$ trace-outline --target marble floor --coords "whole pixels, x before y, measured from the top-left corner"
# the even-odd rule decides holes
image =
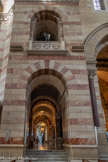
[[[38,150],[56,150],[57,149],[56,146],[51,146],[46,143],[42,144],[44,143],[37,143],[39,144],[34,143],[33,146],[32,150],[33,149]]]

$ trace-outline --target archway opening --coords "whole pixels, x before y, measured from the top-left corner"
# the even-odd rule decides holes
[[[97,73],[99,85],[101,98],[103,108],[104,112],[105,124],[105,128],[108,133],[108,45],[106,45],[107,43],[106,38],[108,38],[108,34],[99,44],[98,46],[98,50],[101,49],[99,53],[98,52],[97,61],[97,66],[98,70]]]
[[[63,148],[62,143],[63,145],[63,127],[64,127],[63,123],[64,117],[64,113],[63,109],[65,108],[65,103],[64,105],[65,99],[65,94],[66,88],[64,82],[66,81],[64,81],[59,73],[55,71],[51,70],[41,70],[31,76],[27,89],[27,104],[26,121],[29,129],[28,130],[28,137],[27,144],[29,148],[32,148],[40,150],[55,149],[61,149]]]
[[[61,23],[61,18],[59,14],[53,11],[49,10],[42,10],[34,14],[31,20],[31,29],[30,40],[37,41],[59,41],[61,36],[61,33],[59,25],[63,23]]]

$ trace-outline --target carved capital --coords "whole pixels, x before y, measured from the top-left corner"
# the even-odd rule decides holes
[[[13,15],[14,11],[14,7],[12,7],[9,11],[8,13],[1,13],[0,16],[0,21],[7,21],[11,19]]]
[[[96,74],[96,70],[92,69],[94,70],[91,69],[89,70],[88,71],[88,76],[90,80],[90,78],[94,79],[94,77]]]

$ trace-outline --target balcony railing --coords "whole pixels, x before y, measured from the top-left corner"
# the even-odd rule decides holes
[[[29,44],[28,54],[50,54],[51,53],[56,54],[57,53],[61,55],[62,53],[63,55],[67,53],[66,49],[65,48],[65,41],[64,40],[60,41],[33,41],[31,40],[30,39]]]
[[[40,51],[45,50],[65,50],[65,41],[59,41],[61,42],[55,41],[31,41],[30,39],[29,44],[29,50],[42,50]]]
[[[61,48],[61,43],[57,42],[53,42],[49,41],[51,42],[33,42],[33,49],[38,50],[60,50]]]

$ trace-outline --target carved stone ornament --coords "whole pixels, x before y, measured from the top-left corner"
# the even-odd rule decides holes
[[[93,79],[96,74],[96,70],[92,69],[89,69],[88,72],[89,79],[92,78]]]
[[[9,11],[8,13],[1,13],[0,16],[0,21],[7,21],[11,19],[13,15],[14,11],[14,7],[12,7]]]

